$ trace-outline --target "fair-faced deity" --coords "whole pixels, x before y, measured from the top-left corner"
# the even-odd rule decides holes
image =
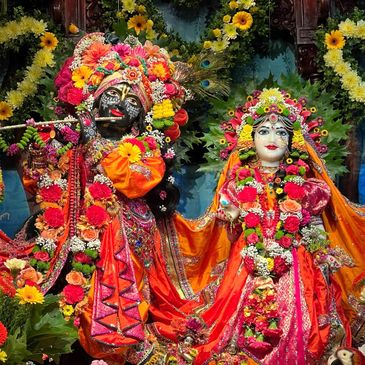
[[[256,149],[257,154],[262,166],[273,167],[278,166],[288,148],[289,138],[289,134],[284,125],[281,121],[277,120],[273,121],[274,120],[267,119],[258,126],[255,131],[254,136],[254,141]]]
[[[133,127],[137,127],[137,122],[143,109],[140,101],[137,95],[136,95],[131,91],[131,87],[126,83],[120,83],[107,88],[101,95],[97,105],[98,107],[100,117],[112,117],[123,118],[121,119],[110,119],[110,120],[97,123],[97,128],[100,134],[105,138],[112,140],[116,140],[126,133],[130,133]]]

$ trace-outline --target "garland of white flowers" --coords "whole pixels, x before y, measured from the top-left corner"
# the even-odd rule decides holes
[[[351,64],[343,59],[343,52],[342,50],[346,43],[346,38],[352,38],[365,39],[365,21],[362,20],[355,22],[347,18],[346,20],[339,23],[338,30],[335,30],[330,33],[326,33],[325,38],[325,43],[328,50],[324,57],[324,59],[326,66],[332,68],[339,77],[343,87],[349,94],[351,100],[358,102],[365,103],[365,83],[358,74],[356,70],[352,69]]]
[[[40,45],[42,48],[36,52],[32,65],[27,67],[24,79],[18,83],[17,88],[6,93],[5,101],[0,101],[0,121],[9,120],[13,114],[13,111],[21,107],[25,99],[30,96],[35,94],[39,81],[43,74],[46,67],[54,65],[54,61],[53,50],[57,47],[58,41],[54,34],[46,31],[47,25],[43,20],[39,20],[24,15],[21,19],[8,22],[0,28],[0,45],[14,40],[26,34],[31,33],[40,38]]]

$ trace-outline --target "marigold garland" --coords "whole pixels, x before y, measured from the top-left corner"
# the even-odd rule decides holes
[[[33,33],[36,37],[40,36],[40,47],[42,47],[34,56],[32,65],[27,67],[24,79],[19,83],[17,88],[8,92],[4,100],[0,102],[0,121],[8,120],[12,117],[15,110],[20,108],[23,104],[25,99],[30,96],[35,94],[40,78],[43,76],[44,70],[47,66],[53,67],[54,62],[53,50],[57,47],[58,41],[54,34],[46,31],[47,25],[43,20],[36,20],[35,18],[24,16],[18,21],[14,20],[8,22],[0,28],[0,44],[10,42],[29,33]]]
[[[357,71],[352,68],[350,62],[345,61],[343,53],[343,50],[346,45],[346,39],[354,38],[365,39],[365,20],[361,20],[356,22],[348,18],[340,23],[339,22],[338,29],[325,34],[325,40],[324,42],[327,48],[327,52],[324,56],[325,65],[333,69],[340,78],[342,86],[349,94],[351,100],[358,102],[365,103],[365,82],[362,80]]]

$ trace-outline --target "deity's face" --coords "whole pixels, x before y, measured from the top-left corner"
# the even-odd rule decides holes
[[[130,133],[133,126],[138,121],[139,117],[143,110],[143,108],[139,99],[131,90],[130,84],[122,83],[111,86],[101,94],[98,104],[99,114],[100,117],[118,117],[123,119],[113,119],[106,121],[97,122],[97,129],[102,136],[111,140],[118,139],[123,135],[127,133]]]
[[[258,157],[261,162],[263,166],[277,166],[283,158],[288,147],[289,139],[289,134],[284,125],[281,121],[274,121],[267,120],[260,125],[259,125],[255,131],[254,136],[254,141]]]

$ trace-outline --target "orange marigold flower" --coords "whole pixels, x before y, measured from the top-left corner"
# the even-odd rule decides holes
[[[171,76],[170,74],[170,70],[166,63],[162,62],[156,62],[152,64],[149,69],[149,74],[151,74],[155,76],[161,80],[164,81],[168,80]]]
[[[94,42],[90,47],[90,48],[85,51],[82,58],[83,64],[90,67],[94,67],[99,63],[100,59],[106,55],[109,51],[111,47],[111,45],[107,44],[107,45],[100,42]]]

